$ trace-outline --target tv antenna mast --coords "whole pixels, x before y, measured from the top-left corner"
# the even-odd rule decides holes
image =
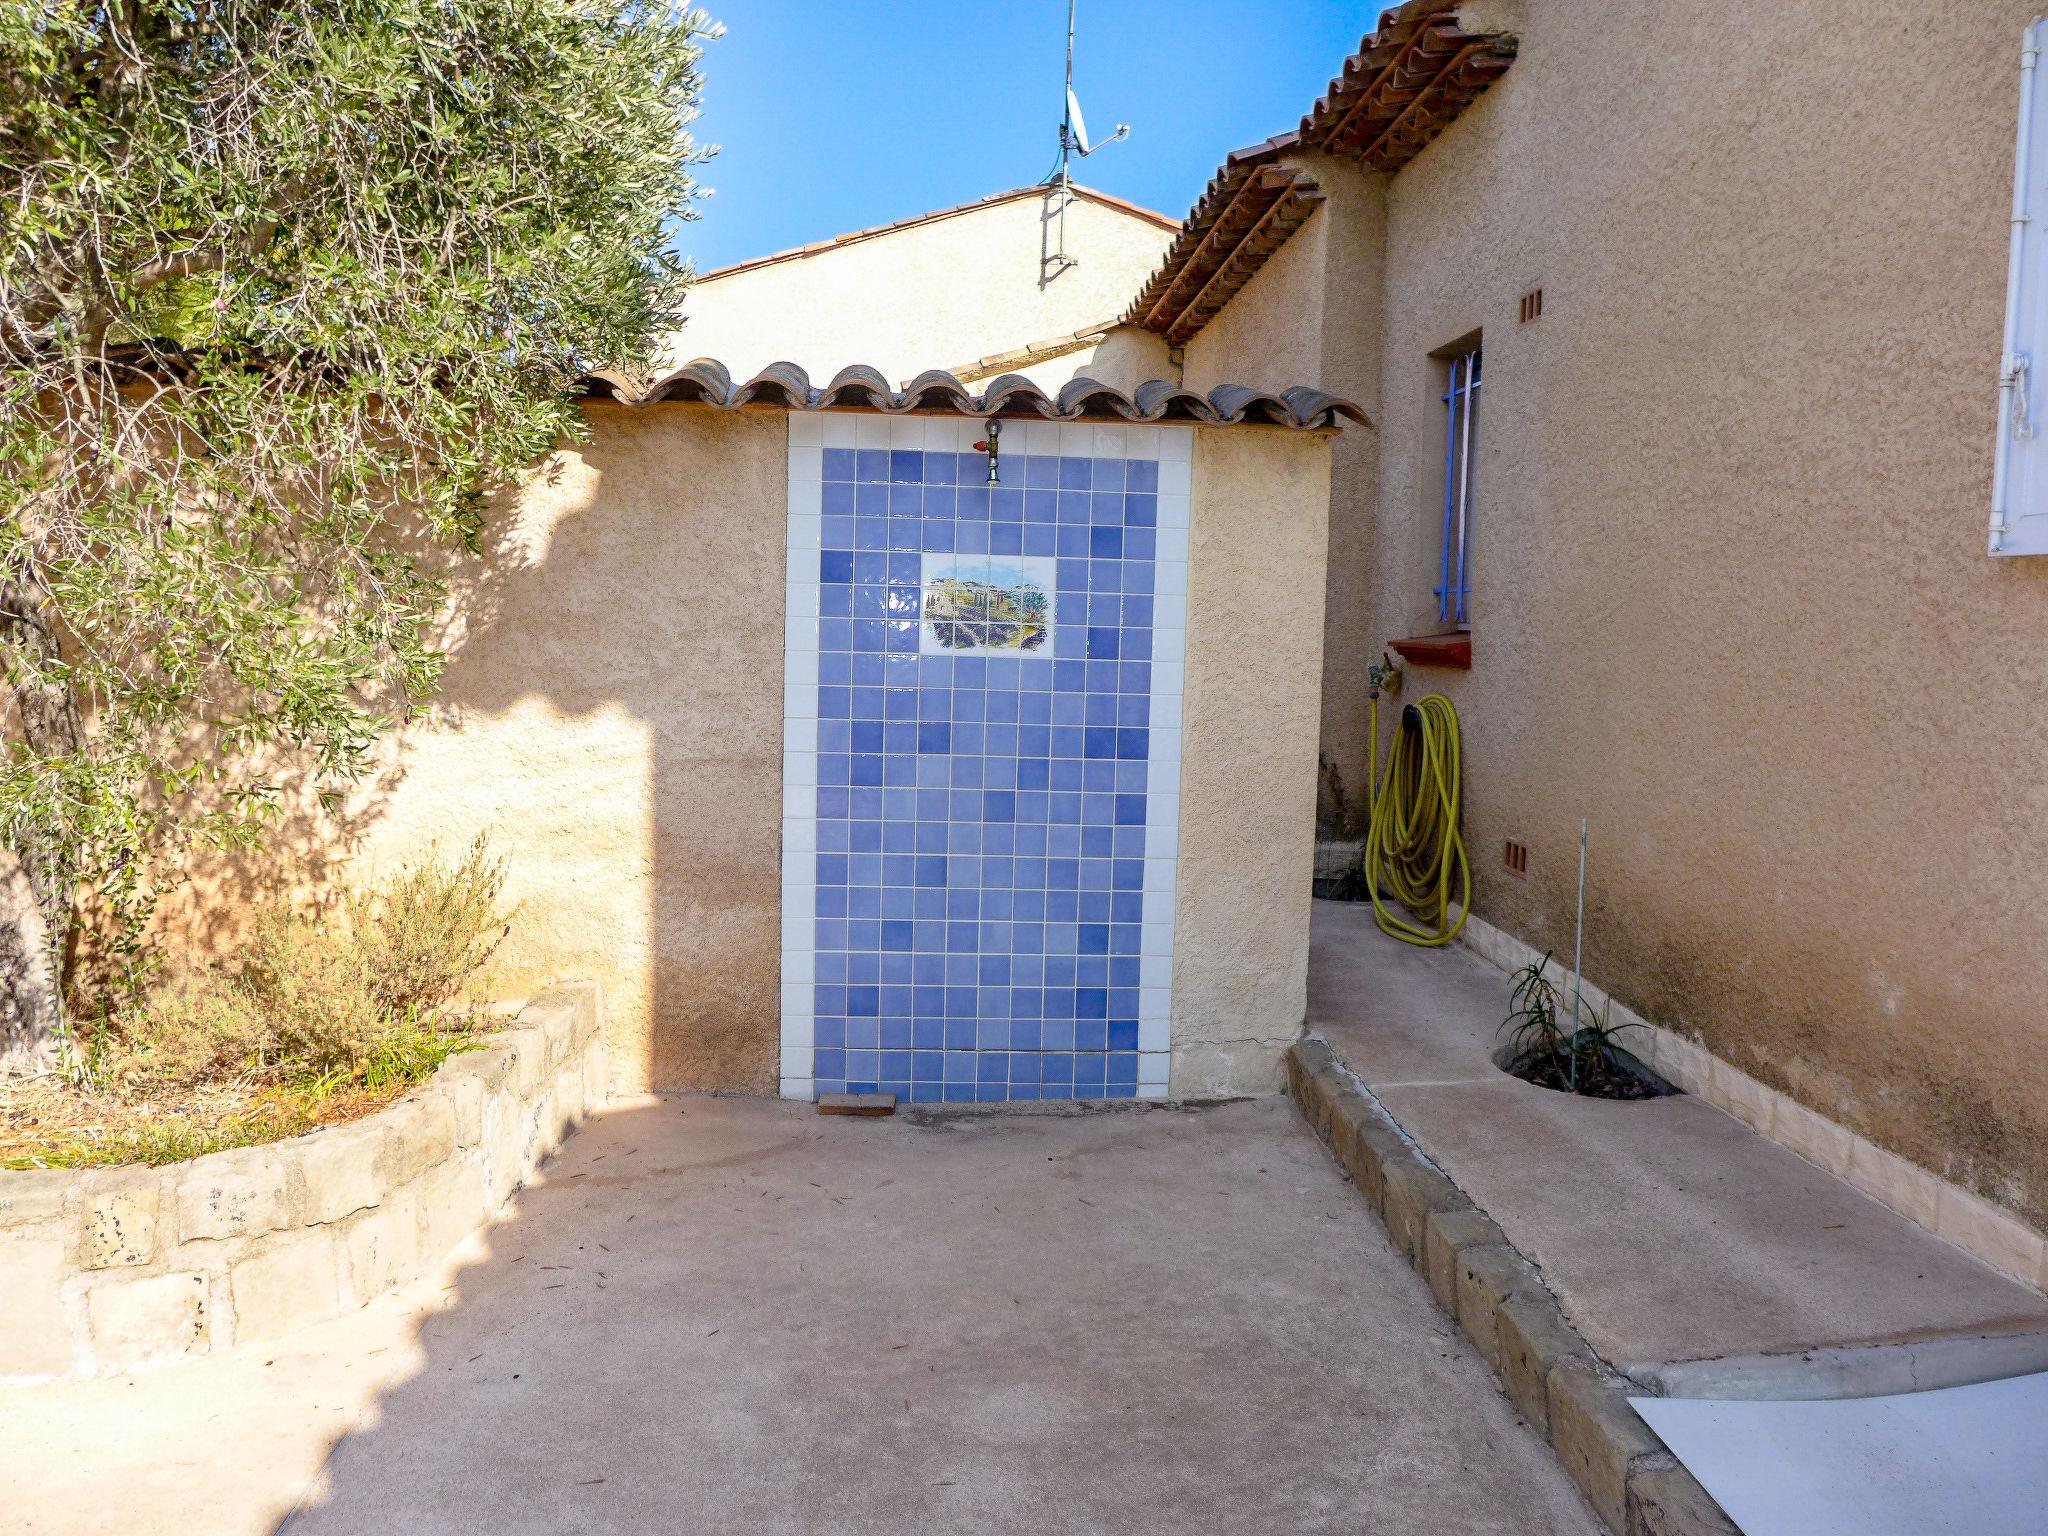
[[[1129,136],[1130,125],[1119,123],[1109,139],[1090,145],[1083,115],[1073,87],[1076,0],[1069,0],[1065,80],[1064,116],[1059,131],[1060,154],[1057,171],[1047,182],[1058,187],[1055,250],[1042,254],[1041,288],[1078,262],[1066,249],[1066,211],[1072,200],[1070,166],[1077,153],[1082,159]]]

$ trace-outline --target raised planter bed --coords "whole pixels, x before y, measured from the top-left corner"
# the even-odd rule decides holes
[[[527,1005],[484,1049],[452,1056],[418,1090],[362,1120],[286,1140],[157,1167],[0,1172],[0,1382],[103,1374],[265,1339],[362,1304],[421,1275],[502,1204],[606,1095],[600,989],[593,981],[557,985]]]

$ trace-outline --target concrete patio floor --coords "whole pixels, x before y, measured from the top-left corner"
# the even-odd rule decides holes
[[[459,1250],[448,1276],[292,1339],[143,1375],[0,1392],[0,1507],[14,1531],[267,1533],[1096,1531],[1586,1533],[1598,1525],[1544,1444],[1519,1424],[1481,1365],[1286,1102],[844,1121],[761,1100],[673,1098],[614,1108],[585,1128],[504,1221]]]

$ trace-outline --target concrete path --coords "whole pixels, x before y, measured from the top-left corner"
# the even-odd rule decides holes
[[[1597,1524],[1545,1446],[1519,1424],[1482,1367],[1284,1100],[1222,1106],[848,1122],[761,1100],[667,1099],[613,1110],[589,1125],[450,1278],[272,1347],[183,1364],[147,1376],[0,1392],[0,1509],[18,1532],[390,1533],[653,1532],[1594,1532]]]
[[[1382,936],[1367,905],[1319,902],[1313,921],[1309,1024],[1430,1156],[1541,1270],[1573,1324],[1600,1355],[1631,1374],[1684,1395],[1811,1395],[1884,1391],[2015,1374],[2048,1366],[2048,1302],[1699,1099],[1684,1095],[1626,1104],[1577,1098],[1509,1078],[1491,1060],[1510,985],[1504,973],[1460,949],[1422,950]],[[1670,1362],[1716,1362],[1671,1371]]]

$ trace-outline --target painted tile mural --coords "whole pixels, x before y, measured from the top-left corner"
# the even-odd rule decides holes
[[[1166,1093],[1185,622],[1190,429],[1006,422],[994,485],[976,420],[791,415],[785,785],[782,1076],[785,1097],[881,1089],[908,1101],[1161,1097]]]

